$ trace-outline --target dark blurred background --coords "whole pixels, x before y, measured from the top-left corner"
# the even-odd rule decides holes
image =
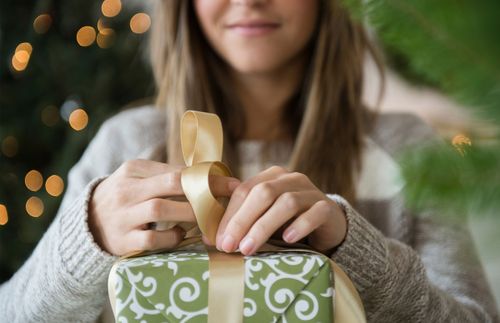
[[[2,0],[0,11],[0,199],[0,282],[8,279],[28,256],[55,215],[63,194],[68,170],[76,162],[104,119],[137,100],[144,100],[153,95],[154,89],[150,72],[146,64],[144,45],[150,24],[150,18],[143,8],[130,3],[126,6],[118,1],[34,1]]]
[[[148,9],[156,0],[141,1],[137,0],[1,0],[0,5],[0,283],[8,279],[27,258],[55,215],[65,188],[67,172],[77,160],[103,121],[121,109],[152,102],[154,86],[147,60],[146,44],[151,21]],[[387,64],[387,82],[380,108],[381,112],[404,111],[417,114],[431,124],[442,137],[445,144],[425,151],[411,152],[402,157],[403,172],[407,182],[407,200],[415,209],[430,204],[441,207],[444,214],[450,214],[470,223],[489,277],[498,299],[500,295],[500,258],[496,247],[500,239],[500,170],[500,144],[497,127],[500,121],[500,20],[496,19],[500,11],[500,1],[412,0],[343,0],[368,27],[374,40],[383,51]],[[367,62],[364,101],[375,106],[380,83],[371,62]]]

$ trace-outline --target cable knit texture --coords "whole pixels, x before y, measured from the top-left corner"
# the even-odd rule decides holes
[[[344,209],[348,223],[348,232],[345,240],[331,256],[347,272],[361,295],[369,322],[499,322],[498,313],[481,265],[476,255],[473,243],[465,224],[446,221],[431,210],[415,215],[405,209],[401,192],[404,187],[395,158],[398,153],[433,138],[432,130],[414,116],[401,114],[389,114],[379,116],[374,132],[367,138],[362,160],[363,166],[357,180],[358,201],[353,206],[334,192],[324,192]],[[100,249],[87,226],[88,205],[94,188],[126,160],[137,158],[165,161],[165,115],[152,107],[143,107],[125,111],[105,122],[79,161],[69,173],[67,190],[55,219],[31,255],[13,277],[0,286],[0,322],[106,322],[110,321],[106,282],[109,270],[116,258]],[[264,143],[256,140],[243,140],[237,146],[240,156],[242,181],[272,165],[286,165],[293,147],[290,142],[279,141],[270,143],[269,149],[264,149]]]

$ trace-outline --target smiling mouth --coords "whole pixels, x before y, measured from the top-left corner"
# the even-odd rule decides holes
[[[249,22],[247,23],[236,23],[228,25],[226,28],[237,33],[243,36],[258,36],[267,34],[272,32],[276,30],[281,26],[277,23],[267,22]]]

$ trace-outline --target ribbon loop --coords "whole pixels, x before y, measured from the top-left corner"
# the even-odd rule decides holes
[[[189,110],[184,113],[181,122],[181,145],[185,163],[188,167],[206,161],[222,161],[223,137],[222,125],[219,117],[215,114],[197,111]]]

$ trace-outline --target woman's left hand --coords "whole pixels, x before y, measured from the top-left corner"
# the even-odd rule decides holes
[[[238,185],[231,196],[228,206],[218,228],[216,243],[217,248],[226,252],[234,252],[238,247],[243,255],[251,255],[256,251],[279,229],[287,224],[282,236],[284,241],[288,243],[293,243],[307,236],[309,245],[320,252],[327,253],[342,242],[346,234],[347,224],[345,214],[339,206],[316,187],[305,174],[294,172],[290,172],[279,166],[273,166]]]

